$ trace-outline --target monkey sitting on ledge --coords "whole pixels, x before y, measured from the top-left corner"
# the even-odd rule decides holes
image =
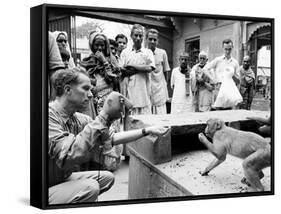
[[[219,119],[213,118],[207,121],[207,126],[205,132],[206,136],[202,133],[198,134],[199,139],[216,158],[207,166],[205,170],[199,172],[202,176],[206,176],[209,172],[220,164],[226,159],[226,155],[229,154],[239,158],[243,159],[243,165],[244,175],[246,180],[244,182],[249,184],[253,189],[255,191],[264,191],[264,188],[259,180],[264,176],[262,170],[263,169],[271,165],[271,146],[264,138],[257,134],[250,132],[243,131],[232,128],[225,125],[224,121]],[[214,140],[212,144],[206,137],[207,136]]]

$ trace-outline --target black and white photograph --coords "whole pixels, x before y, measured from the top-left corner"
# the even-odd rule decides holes
[[[54,208],[127,204],[201,199],[270,195],[274,194],[274,85],[273,81],[274,71],[274,18],[251,17],[155,11],[120,8],[108,8],[54,5],[43,5],[45,28],[43,27],[42,51],[46,57],[42,57],[44,97],[42,114],[46,120],[42,123],[45,128],[42,132],[42,155],[42,184],[42,192],[33,189],[31,181],[31,205],[46,208]],[[34,196],[40,193],[36,191],[40,192],[45,205],[38,205]],[[31,159],[37,155],[31,148]],[[38,175],[31,176],[31,180],[36,180]]]

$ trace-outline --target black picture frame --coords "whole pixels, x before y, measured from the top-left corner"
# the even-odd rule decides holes
[[[31,135],[30,149],[30,205],[43,209],[70,208],[96,206],[144,203],[151,203],[173,201],[191,200],[221,198],[252,196],[269,195],[273,195],[275,187],[274,174],[274,89],[274,23],[275,19],[271,18],[259,17],[231,16],[206,14],[184,13],[165,11],[153,11],[130,9],[93,7],[47,4],[43,4],[30,9],[30,20],[31,30],[30,35],[31,53],[30,57],[31,73],[31,101],[30,105],[31,109],[31,116],[30,121],[31,127],[30,137]],[[156,198],[151,198],[147,199],[143,198],[117,201],[100,201],[93,203],[68,204],[50,205],[48,202],[48,144],[48,68],[48,18],[51,11],[61,12],[72,15],[83,15],[91,17],[88,12],[96,13],[95,12],[107,13],[112,15],[117,14],[121,14],[129,16],[132,14],[137,15],[165,16],[180,18],[184,17],[198,20],[203,19],[208,19],[213,20],[215,24],[220,20],[229,20],[255,22],[265,22],[270,24],[270,35],[271,61],[270,65],[271,71],[270,80],[272,89],[270,93],[271,99],[271,106],[270,110],[271,118],[271,152],[270,187],[270,191],[260,192],[237,193],[223,194],[200,195]],[[196,36],[185,39],[185,44],[193,41]],[[131,23],[141,22],[133,20],[126,20]],[[110,15],[107,20],[113,19]]]

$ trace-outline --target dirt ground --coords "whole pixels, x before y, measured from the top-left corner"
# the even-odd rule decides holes
[[[252,110],[269,111],[270,109],[270,101],[269,99],[265,99],[262,94],[258,93],[257,93],[254,98],[252,103],[251,108]]]
[[[114,172],[113,172],[115,176],[115,182],[111,189],[108,191],[99,196],[98,201],[107,201],[120,200],[124,200],[128,199],[128,186],[129,166],[129,161],[126,161],[123,159],[118,169]]]

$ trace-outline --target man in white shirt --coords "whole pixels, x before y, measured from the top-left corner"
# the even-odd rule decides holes
[[[189,59],[189,55],[186,53],[182,53],[179,58],[180,66],[175,68],[172,70],[171,81],[171,88],[173,89],[173,93],[171,107],[171,114],[179,114],[193,112],[195,111],[193,104],[193,96],[191,88],[190,76],[190,72],[191,70],[188,65]]]
[[[236,84],[238,83],[240,79],[239,70],[239,65],[236,59],[234,59],[231,55],[231,54],[233,47],[233,43],[231,39],[226,39],[222,41],[222,46],[224,53],[224,55],[217,57],[208,64],[208,69],[213,69],[214,75],[214,79],[216,83],[216,85],[214,93],[215,98],[215,100],[220,89],[221,84],[225,74],[225,70],[230,67],[232,69],[234,69],[234,74],[233,79]]]
[[[166,104],[168,97],[167,83],[164,74],[164,72],[168,72],[170,69],[168,61],[167,52],[163,49],[157,48],[158,42],[158,31],[155,29],[149,29],[146,34],[146,38],[148,47],[153,53],[155,60],[155,66],[156,66],[155,70],[151,72],[151,95],[152,113],[155,114],[167,114]]]
[[[123,50],[120,56],[120,66],[122,69],[122,75],[128,79],[128,86],[125,93],[125,96],[130,99],[133,104],[132,114],[151,114],[151,107],[150,96],[151,92],[150,83],[150,74],[155,68],[155,63],[153,54],[151,50],[142,47],[142,44],[144,33],[143,27],[139,24],[135,24],[131,31],[131,38],[133,41],[133,48]]]
[[[120,62],[120,56],[123,50],[127,48],[128,38],[123,34],[118,34],[115,38],[115,40],[117,44],[117,49],[116,58],[118,62],[118,66]],[[120,93],[126,96],[127,89],[128,83],[128,78],[124,77],[119,80],[120,82]]]

